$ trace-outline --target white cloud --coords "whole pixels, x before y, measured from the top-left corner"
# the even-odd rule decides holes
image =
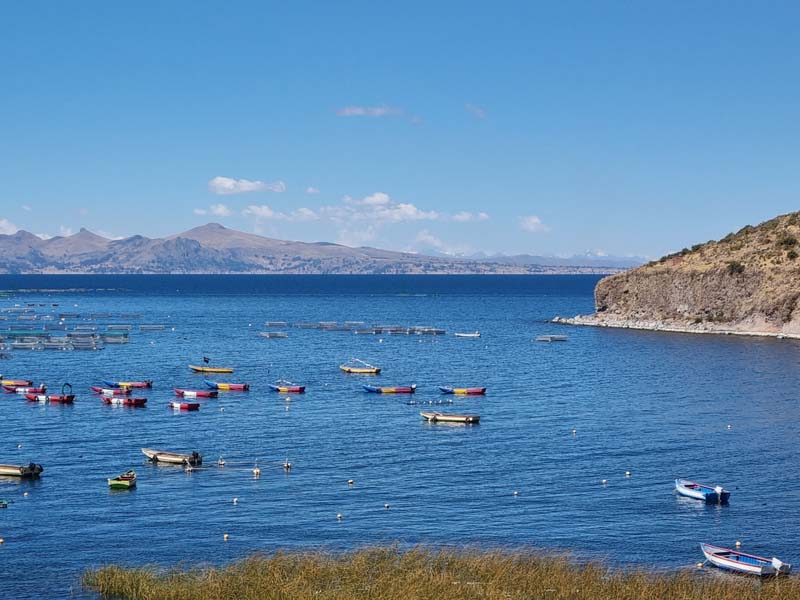
[[[487,115],[485,109],[484,109],[472,104],[468,103],[465,105],[465,109],[471,114],[479,119],[485,119]]]
[[[281,213],[276,213],[272,208],[267,205],[250,205],[242,211],[242,215],[256,218],[257,220],[264,219],[271,219],[276,218],[276,215],[281,215]]]
[[[466,211],[461,211],[452,216],[452,220],[458,222],[484,221],[489,219],[489,215],[485,212],[473,213]]]
[[[347,228],[343,229],[338,232],[337,243],[353,247],[359,247],[364,245],[369,242],[374,241],[377,237],[377,232],[374,226],[369,225],[355,229]]]
[[[428,229],[423,229],[417,233],[411,248],[412,251],[424,253],[432,250],[452,256],[458,256],[466,254],[472,251],[470,246],[462,244],[450,245],[434,235]]]
[[[124,239],[124,236],[115,235],[103,230],[98,230],[97,229],[96,234],[102,237],[112,240],[119,240]]]
[[[211,179],[208,183],[209,191],[215,194],[222,195],[227,195],[260,191],[268,191],[280,193],[286,191],[286,184],[280,180],[273,182],[267,182],[256,180],[236,179],[220,176],[218,176]]]
[[[195,208],[192,212],[196,215],[205,215],[207,214],[207,210],[202,208]]]
[[[301,221],[305,221],[316,220],[320,217],[312,210],[308,208],[302,207],[291,213],[290,218],[292,220]]]
[[[374,117],[395,116],[403,114],[403,110],[399,108],[385,105],[377,106],[358,106],[352,105],[337,109],[336,114],[341,117]]]
[[[520,217],[519,222],[522,229],[534,233],[548,232],[550,228],[544,224],[538,216],[534,215]]]
[[[209,210],[210,214],[217,216],[221,216],[223,217],[231,215],[231,210],[224,204],[215,204],[210,206]]]
[[[30,205],[24,204],[22,205],[21,206],[22,210],[28,212],[32,211],[32,207]]]
[[[63,237],[68,237],[73,235],[74,233],[73,229],[70,227],[65,226],[60,224],[59,229],[59,235]]]
[[[36,233],[35,235],[38,237],[43,240],[47,240],[52,239],[53,236],[49,234],[43,233]]]
[[[319,194],[320,192],[321,191],[317,188],[312,186],[310,186],[306,188],[305,193],[310,194]]]
[[[16,233],[19,229],[15,224],[6,219],[2,218],[0,221],[0,234],[4,234],[9,235]]]

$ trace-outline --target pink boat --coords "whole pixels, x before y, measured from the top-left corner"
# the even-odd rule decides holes
[[[104,396],[123,396],[130,395],[132,391],[130,388],[103,388],[96,386],[91,386],[91,390],[96,393],[100,394]]]
[[[172,409],[177,410],[197,411],[200,407],[200,404],[196,402],[188,402],[172,401],[168,404]]]
[[[215,390],[186,390],[177,388],[174,390],[176,395],[187,398],[215,398],[218,396],[218,392]]]
[[[102,396],[103,403],[113,405],[136,407],[143,407],[146,405],[147,399],[143,398],[113,397],[115,396]]]

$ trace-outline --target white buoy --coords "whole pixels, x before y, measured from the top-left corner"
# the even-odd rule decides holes
[[[220,458],[218,460],[218,466],[223,467],[226,465],[225,460],[220,455]]]
[[[389,503],[385,503],[384,506],[385,509],[389,509],[390,508],[390,504]]]
[[[22,443],[18,444],[17,448],[20,449],[22,448],[22,444],[20,444]]]
[[[697,567],[698,569],[702,568],[704,563],[700,562],[697,563]]]
[[[726,428],[729,430],[733,429],[732,428],[732,425],[728,424]]]
[[[343,514],[339,513],[337,515],[337,520],[340,521],[343,519],[342,515]]]
[[[224,541],[228,541],[229,538],[229,534],[228,533],[224,533],[223,538]]]
[[[519,492],[516,490],[514,490],[513,495],[515,496],[519,496]]]
[[[220,407],[220,412],[224,412],[225,408],[224,407]]]
[[[573,428],[571,431],[572,435],[576,435],[577,431],[577,429]]]
[[[255,478],[256,476],[256,478],[260,477],[261,473],[261,469],[257,466],[255,466],[252,471]]]
[[[287,458],[283,465],[284,470],[288,472],[289,471],[292,469],[292,463],[289,462]]]
[[[735,547],[740,548],[742,544],[741,541],[737,540],[735,543]]]
[[[607,480],[605,479],[604,478],[601,482],[601,483],[604,487],[607,483]]]
[[[632,476],[631,475],[631,470],[630,472],[629,470],[625,472],[625,476],[628,477]]]
[[[27,491],[23,493],[23,496],[26,497],[29,495],[29,491],[28,493]]]
[[[3,539],[5,538],[0,538],[0,544],[3,544],[5,540]]]
[[[236,505],[238,504],[238,497],[234,497],[233,500],[233,504]]]

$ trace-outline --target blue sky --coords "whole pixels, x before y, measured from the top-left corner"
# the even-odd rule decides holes
[[[3,2],[0,44],[0,233],[23,229],[47,236],[87,228],[112,236],[163,236],[211,221],[275,237],[421,251],[527,253],[568,255],[587,251],[653,257],[798,208],[800,140],[800,43],[796,34],[800,5],[792,2],[492,2],[212,2],[172,0],[168,2]]]

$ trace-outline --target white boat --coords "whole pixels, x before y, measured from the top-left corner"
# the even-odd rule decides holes
[[[542,335],[536,337],[534,341],[541,342],[564,342],[569,338],[565,335]]]
[[[202,456],[195,451],[190,454],[178,453],[171,452],[152,449],[142,448],[141,452],[153,462],[162,462],[172,464],[188,464],[193,466],[202,464]]]
[[[9,476],[25,478],[28,477],[38,477],[43,470],[42,465],[31,463],[28,465],[21,465],[0,464],[0,476]]]
[[[737,572],[759,576],[788,575],[792,566],[776,558],[766,558],[744,553],[738,551],[701,543],[701,549],[706,559],[712,564],[720,568]]]
[[[723,504],[727,504],[730,495],[730,491],[724,490],[722,486],[710,486],[683,479],[675,479],[675,485],[676,491],[681,495],[700,500],[708,503]]]
[[[443,423],[452,423],[475,424],[479,423],[480,417],[479,415],[469,414],[449,414],[437,412],[420,412],[420,415],[429,422],[434,423],[440,422]]]
[[[455,337],[466,338],[480,338],[481,334],[480,333],[476,331],[477,332],[467,333],[460,333],[458,332],[454,333]]]

